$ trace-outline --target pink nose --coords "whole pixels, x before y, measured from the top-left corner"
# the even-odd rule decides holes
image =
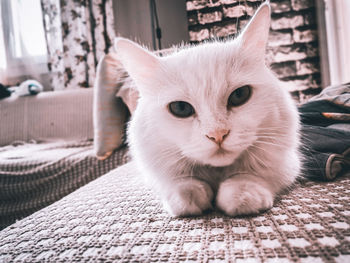
[[[230,132],[230,130],[224,129],[221,129],[210,132],[206,135],[206,137],[220,146],[221,144],[228,135]]]

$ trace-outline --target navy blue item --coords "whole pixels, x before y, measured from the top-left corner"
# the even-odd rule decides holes
[[[344,85],[328,87],[322,93],[303,105],[299,106],[299,110],[302,124],[301,134],[302,144],[301,150],[304,156],[303,165],[303,176],[310,179],[326,181],[332,180],[336,177],[350,171],[350,83]]]
[[[9,97],[11,96],[11,92],[9,91],[7,86],[4,86],[4,85],[0,83],[0,99],[4,98]]]

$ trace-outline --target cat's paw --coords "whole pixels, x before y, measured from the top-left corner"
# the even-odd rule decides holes
[[[273,193],[265,187],[260,185],[255,182],[240,180],[235,180],[234,178],[230,178],[223,182],[220,185],[216,199],[216,206],[228,215],[233,216],[241,215],[256,214],[262,211],[270,209],[273,205],[274,197]]]
[[[173,216],[177,216],[200,215],[204,211],[212,208],[213,192],[211,188],[207,183],[195,179],[191,179],[177,182],[173,189],[166,196],[163,200],[164,208]]]

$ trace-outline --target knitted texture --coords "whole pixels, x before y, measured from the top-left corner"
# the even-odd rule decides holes
[[[68,142],[58,141],[47,143],[19,143],[3,147],[0,147],[0,230],[13,223],[18,219],[22,218],[58,200],[82,186],[104,174],[122,164],[127,162],[126,147],[117,151],[109,158],[103,161],[99,161],[95,156],[93,149],[93,142],[89,140]]]
[[[173,218],[164,212],[155,192],[145,187],[135,171],[132,161],[101,177],[55,203],[16,223],[0,232],[0,262],[14,262],[18,261],[33,262],[102,262],[178,262],[182,261],[191,262],[350,262],[350,175],[337,178],[335,182],[301,182],[287,194],[282,195],[271,210],[256,216],[232,218],[223,215],[219,212],[212,212],[199,217],[185,218]]]

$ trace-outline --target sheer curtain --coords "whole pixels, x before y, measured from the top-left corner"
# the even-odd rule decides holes
[[[325,6],[326,4],[325,12],[327,32],[328,55],[329,57],[329,65],[331,81],[331,85],[343,84],[350,81],[350,51],[349,47],[350,43],[350,0],[339,0],[335,1],[331,0],[325,0]]]
[[[78,1],[66,0],[0,0],[0,82],[4,84],[12,84],[25,76],[39,80],[45,79],[50,87],[46,88],[56,90],[93,87],[97,63],[102,55],[110,52],[115,38],[112,0],[82,0]]]
[[[30,76],[39,79],[41,74],[48,72],[47,61],[47,53],[45,35],[43,24],[43,20],[40,0],[2,0],[0,3],[0,12],[1,16],[0,23],[1,28],[0,37],[0,83],[13,84],[21,79],[22,76]]]

